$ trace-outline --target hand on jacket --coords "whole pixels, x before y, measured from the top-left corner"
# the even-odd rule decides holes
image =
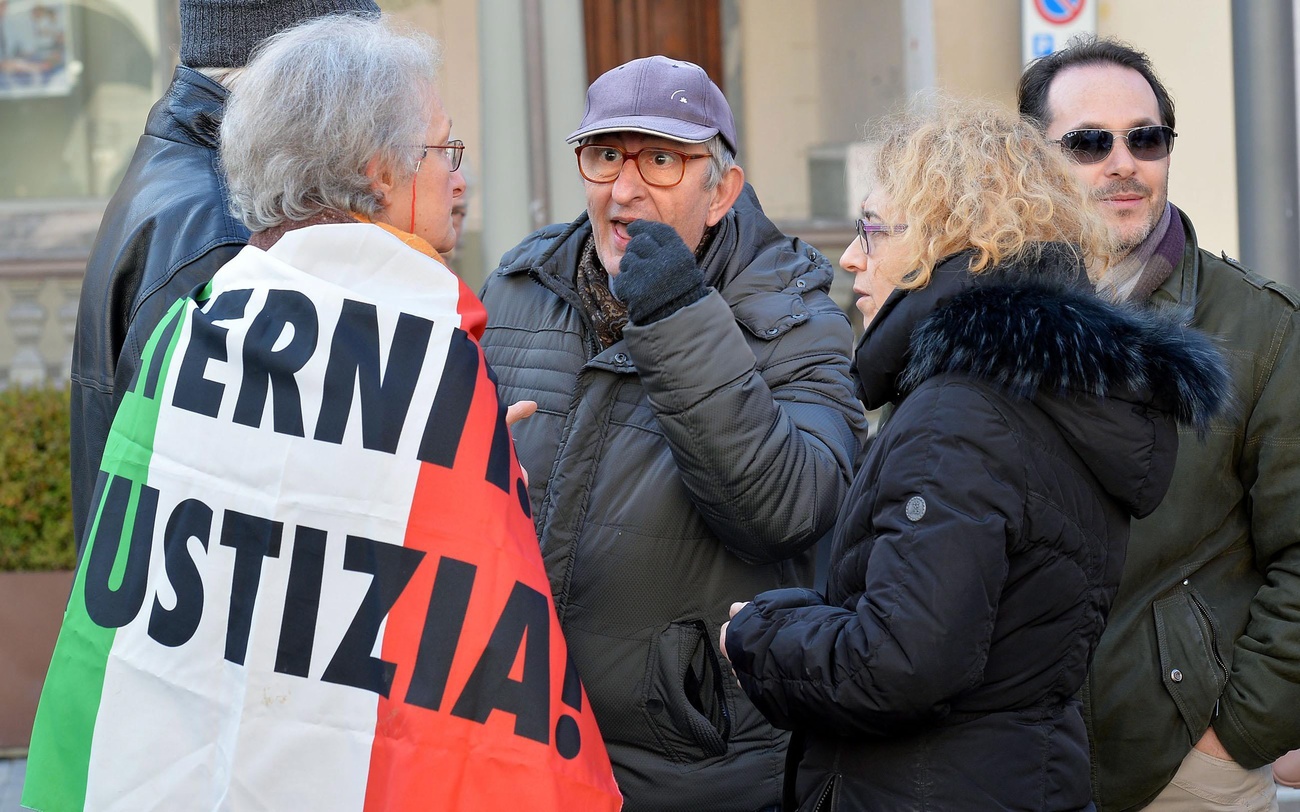
[[[507,409],[505,419],[507,426],[512,426],[520,421],[529,417],[537,411],[538,405],[536,401],[526,400],[520,400],[510,405]]]
[[[537,411],[538,405],[535,401],[527,400],[521,400],[510,405],[507,409],[505,420],[507,428],[529,417]],[[529,483],[527,470],[520,464],[521,475],[526,488]]]
[[[631,323],[642,325],[657,321],[704,297],[706,292],[694,255],[671,226],[657,221],[637,220],[628,225],[628,232],[631,237],[617,275],[613,280],[613,291],[628,307]]]
[[[729,625],[729,621],[721,625],[719,643],[719,650],[723,657],[730,661],[726,648],[726,636]],[[733,618],[750,603],[749,602],[735,602],[730,606],[729,616]]]

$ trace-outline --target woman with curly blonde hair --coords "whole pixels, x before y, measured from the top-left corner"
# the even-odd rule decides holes
[[[1204,427],[1226,398],[1223,362],[1206,337],[1171,320],[1109,304],[1094,293],[1085,268],[1105,266],[1105,232],[1060,152],[1014,114],[989,105],[941,101],[927,110],[898,117],[884,125],[873,188],[841,264],[853,273],[866,328],[854,358],[860,395],[868,408],[893,407],[852,484],[835,529],[826,595],[799,589],[770,591],[734,608],[720,642],[747,694],[775,725],[795,730],[787,762],[787,807],[811,810],[1091,810],[1088,745],[1078,695],[1118,585],[1131,518],[1153,512],[1169,483],[1177,447],[1176,420]]]
[[[896,283],[906,289],[924,288],[937,261],[967,249],[974,251],[968,270],[977,274],[1026,252],[1039,252],[1046,243],[1064,243],[1100,265],[1106,262],[1108,230],[1060,149],[1043,138],[1040,129],[1006,109],[990,103],[942,100],[928,113],[913,111],[887,118],[876,131],[881,145],[877,153],[875,195],[891,201],[891,210],[902,220],[916,225],[896,238],[899,261],[918,272]]]

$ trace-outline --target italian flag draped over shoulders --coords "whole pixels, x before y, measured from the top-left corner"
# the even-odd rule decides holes
[[[117,413],[101,467],[87,542],[37,713],[22,801],[37,810],[616,810],[622,805],[604,746],[560,632],[503,409],[478,343],[486,318],[479,300],[432,253],[379,226],[360,223],[312,226],[288,233],[267,252],[248,246],[195,297],[179,300],[148,339],[139,374]]]

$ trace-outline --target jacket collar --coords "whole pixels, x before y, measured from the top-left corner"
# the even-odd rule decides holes
[[[1175,436],[1152,427],[1172,417],[1205,432],[1211,418],[1228,404],[1228,373],[1221,357],[1208,337],[1179,323],[1170,309],[1113,304],[1097,296],[1069,249],[1047,245],[1039,257],[996,268],[974,277],[967,273],[965,254],[941,264],[927,288],[890,298],[884,323],[866,335],[858,348],[855,370],[866,405],[876,407],[887,397],[895,403],[933,377],[950,375],[980,381],[1042,411],[1108,492],[1139,518],[1155,510],[1167,486],[1175,448],[1160,439]]]
[[[303,220],[285,222],[262,231],[254,232],[250,235],[249,244],[264,251],[268,250],[274,245],[288,232],[316,225],[353,223],[358,222],[358,218],[352,215],[334,210],[328,209]]]
[[[1071,248],[1048,244],[1038,253],[973,277],[967,270],[969,256],[962,253],[940,263],[925,289],[892,293],[858,346],[854,365],[860,394],[869,409],[896,402],[933,375],[953,373],[984,380],[1026,399],[1072,393],[1096,397],[1120,396],[1154,404],[1203,430],[1226,399],[1226,372],[1210,340],[1178,323],[1176,314],[1111,304],[1096,295]]]
[[[972,255],[962,252],[942,260],[933,270],[929,284],[923,288],[912,290],[896,289],[882,304],[857,344],[853,372],[858,396],[868,408],[874,410],[902,399],[899,383],[910,357],[909,345],[912,332],[924,317],[936,309],[945,305],[954,297],[974,285],[987,280],[987,275],[972,276],[967,270]]]
[[[577,259],[583,243],[592,230],[587,213],[583,211],[572,223],[547,226],[534,233],[519,246],[502,258],[501,274],[507,276],[533,272],[557,276],[556,267],[576,268]]]
[[[198,71],[179,64],[166,93],[154,106],[149,115],[147,130],[175,140],[186,140],[214,150],[218,147],[218,134],[222,112],[228,96],[227,89]]]
[[[1185,213],[1175,207],[1177,218],[1170,228],[1177,227],[1181,224],[1186,238],[1182,260],[1170,275],[1152,295],[1150,301],[1176,306],[1179,311],[1189,314],[1195,311],[1201,266],[1201,259],[1197,237],[1192,223]]]

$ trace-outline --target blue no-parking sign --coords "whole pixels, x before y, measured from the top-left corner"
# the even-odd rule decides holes
[[[1096,33],[1096,8],[1098,0],[1022,0],[1022,60],[1026,63],[1036,58],[1049,54],[1065,45],[1069,39],[1077,34]]]
[[[1042,18],[1053,24],[1062,25],[1070,23],[1081,13],[1085,6],[1091,4],[1086,0],[1034,0],[1035,8]]]

